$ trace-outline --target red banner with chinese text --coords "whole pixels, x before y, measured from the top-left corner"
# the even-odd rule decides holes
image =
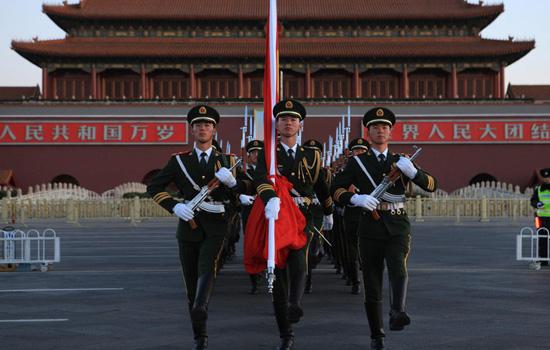
[[[513,119],[455,120],[451,121],[443,120],[407,120],[403,119],[398,121],[392,130],[392,136],[391,143],[411,144],[434,143],[502,143],[550,143],[550,119]],[[368,136],[367,130],[363,126],[362,131],[363,137]]]
[[[68,121],[64,120],[60,121],[51,120],[45,121],[6,121],[0,120],[0,145],[76,145],[99,145],[110,144],[133,145],[156,144],[188,144],[188,138],[187,121],[156,121],[152,122],[146,121]]]

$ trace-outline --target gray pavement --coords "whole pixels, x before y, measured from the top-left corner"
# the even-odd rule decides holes
[[[0,273],[0,349],[20,350],[65,349],[191,349],[192,335],[178,262],[173,220],[145,221],[135,228],[124,222],[84,222],[78,227],[59,222],[34,222],[28,228],[54,227],[61,238],[62,262],[55,265],[53,271]],[[550,349],[550,333],[546,327],[550,322],[550,268],[532,272],[524,262],[515,262],[515,236],[528,222],[467,222],[457,226],[449,221],[427,219],[424,223],[414,223],[408,306],[413,323],[403,332],[387,332],[386,342],[388,350],[439,349]],[[210,349],[274,349],[279,340],[269,298],[265,293],[250,297],[248,279],[242,268],[242,251],[238,250],[238,257],[226,266],[219,276],[211,303],[209,321]],[[314,273],[314,291],[304,298],[305,319],[296,326],[296,350],[321,350],[328,349],[351,350],[368,349],[369,333],[361,296],[354,296],[326,261]]]

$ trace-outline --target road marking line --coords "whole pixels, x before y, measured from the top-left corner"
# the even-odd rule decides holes
[[[29,293],[38,292],[62,292],[85,291],[113,291],[124,290],[124,288],[63,288],[64,289],[60,288],[56,289],[18,289],[4,290],[0,290],[0,293],[4,293],[27,292],[31,292]]]
[[[62,322],[69,321],[69,319],[21,319],[17,320],[0,320],[0,323],[19,323],[38,322]]]

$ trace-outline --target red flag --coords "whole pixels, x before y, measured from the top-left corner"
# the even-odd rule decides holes
[[[285,266],[289,249],[300,249],[306,244],[307,239],[303,231],[306,224],[305,218],[292,200],[289,194],[292,185],[286,178],[276,175],[276,147],[277,141],[273,108],[279,100],[279,62],[278,39],[277,0],[269,0],[269,18],[266,30],[266,53],[264,71],[264,149],[267,173],[281,202],[279,217],[275,222],[274,260],[273,264],[280,268]],[[247,272],[253,274],[263,271],[269,263],[269,242],[268,223],[264,215],[264,205],[261,200],[256,200],[250,213],[246,229],[244,248],[244,261]]]

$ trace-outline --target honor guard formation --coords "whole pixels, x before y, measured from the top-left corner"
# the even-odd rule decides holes
[[[351,295],[364,294],[364,305],[371,336],[371,349],[384,349],[384,339],[382,285],[384,269],[387,265],[390,287],[389,330],[401,331],[412,322],[406,310],[406,301],[408,281],[407,262],[411,244],[411,228],[405,208],[406,196],[412,182],[427,192],[434,192],[438,184],[434,178],[414,162],[420,151],[411,156],[392,152],[389,147],[392,128],[397,122],[393,112],[385,108],[374,108],[364,113],[363,124],[368,131],[368,138],[352,139],[343,157],[326,168],[323,163],[323,144],[314,138],[298,145],[298,136],[307,114],[305,107],[299,101],[287,99],[277,103],[273,109],[278,140],[275,145],[277,182],[271,181],[266,166],[266,146],[261,140],[249,140],[242,155],[243,164],[237,168],[236,156],[222,153],[215,143],[214,136],[220,124],[220,115],[215,109],[206,105],[194,106],[188,113],[187,117],[194,143],[193,149],[172,155],[168,162],[146,189],[156,203],[179,218],[176,234],[193,332],[195,350],[208,349],[207,323],[209,302],[212,296],[217,273],[225,262],[232,259],[242,231],[245,237],[245,261],[250,280],[250,294],[258,294],[262,289],[263,264],[250,269],[248,252],[264,250],[254,235],[266,220],[272,219],[281,224],[290,217],[298,230],[277,230],[275,242],[290,242],[278,257],[273,285],[272,301],[276,324],[280,337],[279,350],[293,350],[295,333],[292,326],[308,315],[302,304],[304,294],[313,293],[314,269],[323,258],[327,259],[342,276],[343,284],[348,286]],[[550,188],[544,184],[533,199],[533,205],[543,208],[548,199]],[[541,217],[549,218],[543,209],[539,209]]]

